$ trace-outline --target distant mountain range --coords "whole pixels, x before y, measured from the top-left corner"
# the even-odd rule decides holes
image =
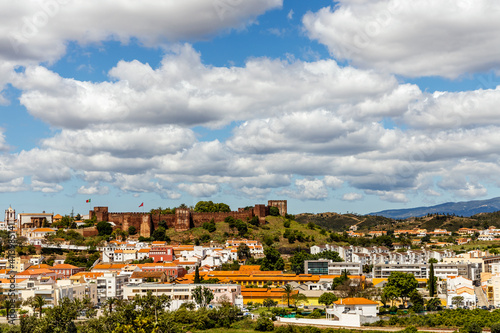
[[[450,202],[428,207],[421,207],[406,209],[385,210],[368,214],[369,215],[376,215],[396,219],[406,219],[412,217],[421,217],[430,213],[453,214],[460,216],[469,217],[481,213],[488,213],[500,211],[500,197],[496,197],[488,200],[479,200],[459,202]]]

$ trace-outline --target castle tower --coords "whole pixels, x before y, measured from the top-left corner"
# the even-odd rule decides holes
[[[277,207],[281,216],[285,216],[287,213],[287,200],[269,200],[268,203],[268,207]]]
[[[189,209],[185,209],[177,208],[176,211],[176,216],[175,231],[185,231],[190,229],[191,225],[191,213]]]

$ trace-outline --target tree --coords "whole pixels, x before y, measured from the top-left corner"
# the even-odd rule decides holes
[[[250,249],[247,244],[242,243],[238,246],[237,251],[238,259],[242,259],[243,258],[248,259],[252,257]]]
[[[432,264],[437,263],[438,263],[438,260],[434,258],[430,258],[428,261],[428,263]]]
[[[337,296],[334,294],[330,292],[324,292],[319,298],[317,303],[324,304],[326,307],[327,308],[336,301],[338,300]]]
[[[111,314],[113,310],[113,305],[116,305],[118,303],[118,299],[111,297],[106,299],[105,303],[109,308],[109,313]]]
[[[416,289],[412,291],[409,296],[410,298],[410,300],[413,306],[413,310],[418,313],[418,312],[422,312],[424,309],[424,300],[423,298],[417,290]]]
[[[159,227],[153,232],[152,237],[155,241],[166,241],[166,233],[165,235],[166,230],[163,227]]]
[[[339,277],[335,277],[332,282],[331,289],[334,290],[339,286],[344,284],[345,282],[350,280],[348,276],[347,270],[343,270],[340,276]]]
[[[287,299],[287,306],[290,307],[290,299],[293,292],[294,291],[292,286],[290,284],[286,284],[284,288],[283,287],[283,291]]]
[[[269,208],[269,214],[272,216],[279,216],[280,214],[279,209],[276,207],[273,206]]]
[[[198,286],[192,290],[192,296],[195,302],[201,307],[205,308],[214,298],[213,292],[208,288],[203,286]]]
[[[428,287],[429,291],[429,296],[433,298],[436,290],[437,281],[437,277],[435,277],[433,263],[430,264],[429,278],[427,282]]]
[[[464,297],[462,296],[454,296],[452,299],[452,304],[456,307],[458,308],[463,303],[464,299]]]
[[[399,272],[392,272],[389,277],[387,283],[384,288],[394,287],[397,291],[399,295],[398,297],[402,300],[403,304],[406,304],[407,299],[410,293],[416,289],[418,285],[417,281],[413,274],[409,273]]]
[[[135,235],[137,232],[137,230],[135,226],[130,226],[128,229],[129,236],[130,235]]]
[[[43,308],[47,303],[43,297],[39,295],[36,295],[38,296],[28,298],[25,304],[30,306],[33,308],[34,312],[37,310],[39,311],[39,316],[41,319],[42,315]]]
[[[268,309],[269,311],[271,307],[275,307],[276,306],[278,302],[271,299],[272,298],[268,298],[263,301],[263,306],[267,307]]]
[[[290,267],[293,272],[297,274],[304,274],[304,265],[306,260],[310,260],[312,256],[308,253],[302,250],[303,251],[296,251],[293,255],[289,260],[290,264]]]
[[[6,309],[6,317],[8,318],[10,314],[11,310],[15,308],[15,302],[13,300],[9,299],[5,299],[2,303],[2,307]]]
[[[438,298],[433,298],[427,301],[427,310],[429,311],[433,311],[437,310],[440,305],[441,307],[441,300]]]
[[[194,211],[197,212],[231,212],[230,208],[227,204],[223,203],[214,203],[211,201],[199,201],[195,206]]]
[[[294,307],[297,308],[297,306],[303,303],[307,303],[308,301],[308,299],[305,294],[299,292],[299,293],[294,294],[292,297],[293,303],[294,303]]]
[[[195,272],[194,279],[193,283],[196,284],[202,283],[201,282],[201,281],[199,273],[199,269],[198,264],[195,268]]]
[[[264,249],[264,253],[265,257],[262,260],[260,269],[263,271],[279,271],[284,269],[284,261],[281,257],[280,253],[273,247],[268,247]]]
[[[108,236],[112,234],[113,230],[112,226],[111,224],[107,222],[102,221],[98,223],[97,224],[96,228],[97,227],[99,237],[100,236]]]
[[[394,300],[400,297],[400,293],[398,289],[394,286],[388,286],[386,285],[383,290],[383,294],[386,300],[390,301],[392,306]]]

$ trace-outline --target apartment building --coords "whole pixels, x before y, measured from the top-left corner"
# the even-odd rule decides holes
[[[175,310],[179,308],[182,303],[190,302],[194,302],[192,295],[192,291],[197,287],[201,286],[209,288],[214,293],[214,299],[211,304],[216,305],[228,300],[232,305],[243,306],[243,300],[241,296],[241,286],[234,284],[168,284],[146,283],[141,283],[139,284],[128,284],[123,286],[123,299],[133,299],[136,295],[145,296],[150,291],[156,296],[165,295],[170,296],[171,302],[170,310]]]
[[[414,275],[416,279],[427,279],[429,274],[430,264],[379,264],[373,266],[373,278],[388,278],[392,272],[399,272],[410,273]],[[441,278],[446,278],[452,276],[458,276],[462,274],[467,271],[467,265],[459,264],[434,264],[434,272],[436,277]]]

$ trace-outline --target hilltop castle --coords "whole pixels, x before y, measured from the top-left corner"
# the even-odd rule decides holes
[[[287,213],[287,200],[269,200],[267,206],[263,204],[257,204],[253,207],[248,208],[239,208],[238,211],[212,213],[210,212],[206,213],[194,212],[189,209],[176,208],[175,214],[163,214],[159,211],[146,213],[142,212],[129,212],[123,213],[109,212],[107,207],[96,207],[88,213],[91,220],[95,215],[97,222],[103,221],[112,222],[120,229],[126,230],[132,225],[138,230],[140,235],[148,238],[161,221],[165,221],[169,228],[173,228],[177,231],[185,231],[195,227],[200,227],[204,222],[208,222],[213,219],[216,222],[224,221],[226,217],[231,216],[237,219],[246,220],[257,216],[263,225],[266,216],[269,215],[270,206],[278,208],[280,215],[285,216]]]

